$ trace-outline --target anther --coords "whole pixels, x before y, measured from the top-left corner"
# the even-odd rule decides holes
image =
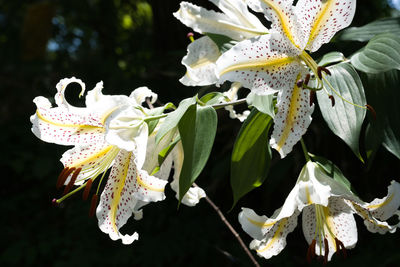
[[[371,112],[371,113],[373,117],[374,121],[375,121],[377,117],[376,112],[372,106],[368,104],[364,106]]]
[[[346,249],[344,245],[341,241],[336,238],[335,239],[336,247],[336,251],[340,252],[342,254],[343,258],[346,258],[347,257],[347,253]]]
[[[325,249],[324,256],[324,265],[326,265],[328,261],[329,250],[329,246],[328,241],[325,237],[324,240],[324,251]]]
[[[194,34],[191,32],[190,31],[187,35],[187,39],[188,37],[190,41],[193,42],[194,42],[194,36],[193,38]]]
[[[309,74],[307,74],[305,78],[304,84],[307,85],[308,85],[309,81],[310,81],[311,75]]]
[[[316,92],[314,91],[310,91],[310,106],[312,106],[315,102]]]
[[[335,99],[333,95],[329,95],[329,100],[330,98],[332,107],[336,106],[335,105]]]
[[[331,72],[325,67],[319,66],[317,69],[317,74],[320,80],[322,79],[322,71],[326,73],[326,74],[330,76],[331,74]]]
[[[57,180],[56,188],[59,189],[65,182],[67,178],[75,169],[76,168],[71,168],[68,167],[64,168],[62,172],[60,174]]]
[[[89,179],[86,183],[84,191],[82,196],[83,200],[87,200],[88,196],[89,195],[93,180],[91,179]]]
[[[303,88],[303,83],[305,82],[301,79],[296,82],[297,87],[301,88],[302,86]]]
[[[315,257],[315,249],[316,245],[316,241],[314,238],[311,243],[308,249],[306,259],[307,257],[307,261],[310,265],[312,259]]]
[[[79,168],[75,170],[69,182],[65,188],[63,194],[64,195],[68,193],[72,188],[77,178],[77,177],[82,169],[83,168]]]
[[[92,197],[91,202],[91,204],[89,212],[89,217],[93,217],[96,209],[98,199],[98,195],[96,194],[95,193]]]

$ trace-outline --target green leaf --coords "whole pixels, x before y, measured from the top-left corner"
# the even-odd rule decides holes
[[[211,92],[201,97],[200,100],[203,103],[208,105],[212,105],[220,103],[220,100],[224,97],[222,93],[218,92]]]
[[[339,33],[335,40],[344,41],[359,41],[363,42],[369,40],[375,36],[384,33],[391,33],[400,36],[400,17],[395,18],[386,18],[375,21],[365,25],[361,27],[354,27],[348,28]]]
[[[325,91],[323,90],[317,92],[318,103],[324,119],[333,133],[342,139],[352,150],[359,159],[363,161],[359,151],[359,138],[362,125],[366,114],[366,110],[348,103],[335,94],[328,85],[324,82],[325,88],[335,99],[335,106],[332,108],[332,103]],[[328,68],[332,75],[326,77],[328,81],[337,92],[345,99],[353,103],[355,103],[363,107],[366,105],[366,100],[363,86],[359,76],[355,69],[349,63],[341,63]]]
[[[368,102],[375,110],[377,115],[376,120],[371,120],[369,125],[371,133],[366,138],[367,144],[376,139],[381,141],[386,149],[400,159],[400,108],[399,104],[400,96],[400,90],[399,86],[400,82],[400,72],[396,70],[392,70],[384,73],[366,75],[366,91]]]
[[[154,108],[155,109],[150,109],[147,113],[148,116],[156,116],[160,115],[167,109],[176,108],[173,103],[168,103],[164,105],[165,106]],[[149,135],[153,132],[157,125],[159,121],[160,120],[153,120],[147,122],[148,126]]]
[[[179,135],[176,136],[176,137],[169,145],[159,152],[158,157],[158,161],[160,167],[164,161],[168,156],[175,146],[181,139]]]
[[[210,154],[213,144],[217,127],[217,115],[215,110],[209,106],[204,107],[193,104],[187,110],[178,125],[182,143],[184,154],[184,159],[179,181],[179,201],[180,201],[199,175],[206,163]]]
[[[254,93],[249,93],[247,97],[246,98],[248,105],[254,106],[257,110],[270,116],[273,118],[275,116],[274,109],[273,99],[273,95],[258,95]]]
[[[395,35],[386,33],[377,36],[370,40],[370,42],[360,51],[355,54],[351,57],[351,62],[354,67],[361,71],[368,73],[376,73],[388,71],[394,69],[400,70],[400,36]]]
[[[266,179],[270,167],[271,159],[271,150],[269,145],[268,134],[270,128],[273,122],[272,118],[268,115],[258,111],[257,109],[253,109],[249,116],[243,124],[237,137],[233,149],[231,163],[231,185],[233,192],[234,203],[232,207],[236,205],[237,201],[246,194],[255,188],[260,186]]]
[[[219,49],[221,53],[223,53],[230,49],[235,45],[238,43],[238,42],[226,36],[217,34],[210,33],[206,33],[206,35],[212,39],[215,42]]]
[[[182,117],[190,106],[196,103],[196,97],[198,96],[194,96],[194,97],[182,100],[176,110],[168,114],[161,126],[156,135],[156,144],[158,144],[163,137],[171,130],[177,126]]]
[[[345,187],[351,191],[353,191],[352,186],[350,182],[343,174],[339,168],[330,161],[329,160],[319,156],[317,156],[310,154],[311,157],[313,161],[314,161],[325,170],[325,171],[331,178],[345,186]]]
[[[345,61],[346,58],[344,56],[341,52],[332,52],[325,54],[322,58],[318,63],[319,66],[324,66],[331,65],[331,64]]]

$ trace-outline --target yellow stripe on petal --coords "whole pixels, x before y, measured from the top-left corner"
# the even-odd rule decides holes
[[[236,71],[254,68],[272,68],[284,65],[286,65],[293,62],[294,61],[298,59],[294,57],[286,57],[288,56],[280,58],[272,59],[267,61],[249,62],[248,62],[232,65],[227,68],[220,71],[219,76],[221,76],[227,73],[232,71]]]
[[[68,128],[72,128],[91,129],[99,129],[104,130],[104,128],[99,126],[88,125],[80,124],[66,124],[55,122],[51,120],[46,118],[37,110],[36,109],[36,114],[39,119],[45,122],[54,126],[64,127]]]
[[[164,188],[160,188],[154,187],[145,183],[141,178],[141,177],[138,172],[136,176],[136,178],[138,183],[143,187],[149,190],[157,192],[164,192]]]
[[[323,27],[321,27],[321,24],[325,21],[327,21],[327,19],[330,15],[330,12],[335,5],[336,1],[334,0],[329,0],[325,1],[321,1],[321,5],[322,5],[319,13],[317,13],[315,22],[314,23],[311,29],[308,44],[313,42],[313,41],[320,32]]]
[[[268,242],[266,246],[261,249],[257,250],[256,251],[260,253],[261,252],[265,251],[272,247],[280,238],[281,237],[281,233],[285,227],[285,226],[287,222],[288,218],[283,218],[279,223],[278,227],[274,235]]]
[[[84,158],[83,160],[75,162],[73,165],[67,166],[71,168],[73,167],[76,167],[84,165],[90,162],[100,158],[106,155],[113,147],[111,144],[110,146],[108,146],[96,153],[87,158]]]
[[[121,193],[124,187],[127,176],[130,160],[132,153],[130,152],[126,158],[124,165],[122,174],[117,181],[119,182],[114,187],[116,190],[112,193],[115,193],[114,196],[113,200],[111,204],[110,215],[110,219],[112,224],[113,230],[114,228],[115,233],[118,233],[118,229],[116,225],[116,216],[118,208],[119,202],[120,204]]]
[[[269,227],[270,227],[276,224],[276,222],[272,222],[268,223],[260,222],[253,220],[247,217],[247,220],[254,225],[255,225],[262,228]]]
[[[373,209],[380,208],[390,203],[392,200],[394,196],[394,194],[391,195],[383,202],[379,204],[374,205],[370,205],[366,207],[369,209]]]

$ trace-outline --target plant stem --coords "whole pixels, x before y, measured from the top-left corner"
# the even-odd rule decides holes
[[[304,142],[303,138],[300,139],[300,140],[303,152],[307,162],[311,160],[309,155],[308,152],[308,151]]]
[[[218,109],[223,107],[233,105],[237,105],[242,104],[246,102],[246,99],[245,98],[225,103],[217,104],[211,106],[215,109]]]
[[[222,221],[228,228],[232,233],[236,239],[237,239],[240,244],[242,248],[246,253],[250,259],[256,267],[260,267],[260,265],[259,264],[251,253],[250,251],[244,243],[240,236],[226,218],[221,211],[218,206],[216,206],[214,202],[213,202],[206,194],[205,199],[210,206],[216,211]],[[197,187],[199,187],[194,183],[192,184]]]

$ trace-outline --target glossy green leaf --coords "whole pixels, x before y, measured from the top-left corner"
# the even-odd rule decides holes
[[[314,161],[325,170],[325,171],[331,178],[345,186],[345,187],[351,191],[353,191],[352,188],[350,181],[345,177],[339,168],[330,161],[328,159],[310,154],[311,157],[313,161]]]
[[[148,116],[156,116],[160,115],[167,109],[176,108],[173,103],[168,103],[164,105],[165,106],[154,108],[155,109],[150,109],[147,113]],[[149,135],[153,132],[157,125],[159,121],[160,120],[152,120],[148,122],[147,121],[148,127]]]
[[[196,103],[196,95],[195,97],[182,100],[176,110],[168,114],[161,126],[156,135],[156,143],[158,144],[163,137],[171,130],[177,126],[182,117],[190,106]]]
[[[354,27],[348,28],[339,33],[335,40],[344,41],[359,41],[363,42],[369,40],[375,36],[384,33],[391,33],[400,36],[400,20],[399,16],[394,18],[386,18],[375,21],[365,25],[361,27]]]
[[[215,110],[209,106],[204,107],[193,104],[187,110],[178,125],[182,143],[184,154],[184,159],[179,181],[179,191],[180,193],[179,199],[180,201],[199,175],[206,163],[210,154],[213,144],[217,127],[217,115]]]
[[[274,109],[273,99],[273,95],[258,95],[254,93],[249,93],[246,99],[247,103],[252,106],[256,108],[257,110],[270,116],[273,118],[275,116]]]
[[[376,73],[388,71],[394,69],[400,70],[400,36],[386,33],[384,34],[378,35],[369,41],[365,48],[355,54],[351,58],[351,62],[354,67],[361,71],[368,73]]]
[[[332,52],[325,54],[322,58],[318,63],[319,66],[324,66],[331,65],[331,64],[345,61],[346,58],[344,56],[341,52]]]
[[[400,159],[400,108],[399,104],[400,96],[400,71],[394,70],[388,72],[376,74],[370,74],[366,75],[366,91],[368,102],[376,111],[376,121],[372,118],[369,126],[371,133],[366,136],[367,148],[369,143],[374,142],[375,139],[382,142],[383,146],[390,152],[392,153]]]
[[[176,137],[169,145],[159,152],[158,157],[158,162],[160,166],[161,166],[164,161],[168,156],[175,146],[181,139],[179,135],[176,136]]]
[[[352,150],[359,159],[363,161],[359,151],[359,138],[362,125],[366,114],[366,110],[355,106],[346,102],[331,90],[327,82],[324,82],[326,90],[335,97],[335,104],[332,108],[332,103],[325,91],[323,90],[317,92],[318,103],[324,119],[333,133],[342,139]],[[332,75],[330,76],[325,76],[328,81],[335,90],[346,100],[364,107],[366,104],[366,100],[363,86],[359,76],[355,69],[349,63],[341,63],[328,68]]]
[[[207,105],[212,105],[220,103],[221,99],[225,98],[224,97],[222,93],[218,92],[210,92],[201,97],[200,100],[203,103]]]
[[[221,53],[223,53],[230,49],[236,44],[238,43],[238,42],[226,36],[217,34],[210,33],[206,33],[206,35],[212,39],[215,42],[219,49]]]
[[[257,109],[253,109],[249,116],[243,124],[237,137],[233,149],[231,163],[231,185],[233,192],[234,201],[233,206],[236,205],[237,201],[246,194],[255,188],[260,186],[265,181],[270,167],[271,157],[271,150],[269,145],[268,134],[270,128],[273,122],[272,118],[268,115],[258,111]]]

